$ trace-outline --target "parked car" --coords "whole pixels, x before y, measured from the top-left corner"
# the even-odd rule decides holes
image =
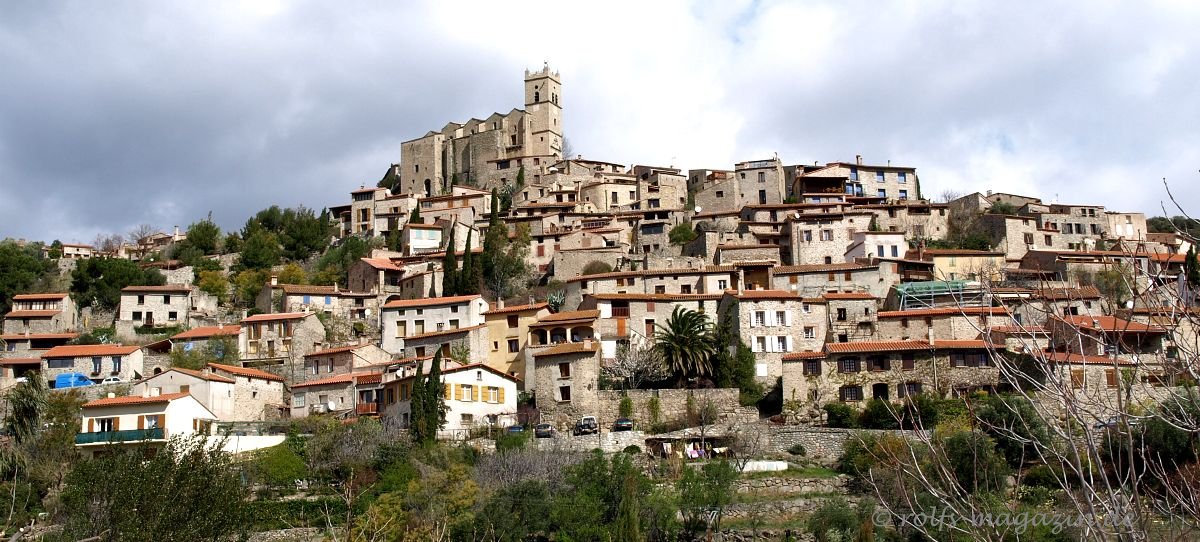
[[[77,373],[64,373],[56,376],[54,382],[54,388],[67,388],[91,386],[93,383],[85,374]]]
[[[511,433],[522,433],[525,431],[525,427],[521,425],[514,425],[506,428],[506,432]]]
[[[539,423],[534,428],[534,433],[536,438],[553,438],[555,431],[553,425],[546,423]]]
[[[575,425],[572,433],[576,436],[598,433],[599,429],[597,419],[593,416],[583,416]]]
[[[120,383],[123,381],[118,377],[114,376],[110,376],[103,379],[101,384],[113,384]]]
[[[1121,427],[1121,418],[1117,417],[1114,417],[1107,420],[1101,421],[1094,424],[1093,428],[1097,430],[1114,429]],[[1129,418],[1127,423],[1129,427],[1134,428],[1141,425],[1141,420],[1134,418]]]
[[[623,431],[632,431],[634,428],[634,423],[632,419],[626,418],[620,418],[615,421],[612,431],[616,432]]]

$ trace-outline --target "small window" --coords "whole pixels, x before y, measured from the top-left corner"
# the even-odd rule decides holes
[[[803,373],[806,375],[821,375],[821,360],[806,360],[803,369]]]
[[[559,401],[564,402],[571,402],[571,386],[560,386],[558,389]]]
[[[571,370],[570,363],[563,362],[558,364],[559,372],[559,378],[564,378],[562,379],[570,378],[571,374]]]
[[[839,397],[842,402],[857,402],[862,400],[862,391],[861,386],[844,386],[839,389]]]
[[[519,346],[519,339],[510,339],[507,341],[509,353],[515,353],[519,352],[520,347]]]

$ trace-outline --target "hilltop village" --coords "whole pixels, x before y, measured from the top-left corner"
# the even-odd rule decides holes
[[[190,228],[91,245],[52,243],[39,249],[53,276],[4,301],[0,389],[41,378],[52,394],[68,390],[85,395],[74,443],[85,458],[119,446],[162,446],[173,436],[239,434],[226,448],[240,453],[278,445],[286,439],[278,424],[307,418],[370,419],[405,432],[425,416],[414,391],[435,373],[444,414],[432,432],[442,441],[463,442],[522,430],[579,450],[619,451],[632,445],[658,456],[705,457],[735,446],[720,439],[761,431],[763,456],[807,447],[807,456],[836,460],[857,418],[877,405],[1000,393],[1020,387],[1010,368],[1022,358],[1042,362],[1041,384],[1063,392],[1037,397],[1050,418],[1073,409],[1076,394],[1090,401],[1083,425],[1106,424],[1130,402],[1153,405],[1192,380],[1176,361],[1197,346],[1189,317],[1194,298],[1192,237],[1157,227],[1144,214],[1076,201],[1060,203],[1004,192],[927,194],[915,166],[851,155],[825,163],[793,164],[773,155],[703,170],[611,162],[568,155],[560,74],[547,67],[525,73],[523,107],[447,125],[405,142],[378,182],[363,183],[320,213],[269,208],[226,238],[208,220]],[[118,260],[133,270],[124,284],[89,285],[86,275]],[[308,219],[318,242],[306,251],[285,229]]]

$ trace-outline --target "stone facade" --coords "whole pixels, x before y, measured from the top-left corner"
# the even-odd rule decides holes
[[[757,421],[757,411],[741,407],[739,402],[740,390],[733,388],[706,389],[608,390],[598,391],[595,415],[601,427],[607,429],[620,417],[620,402],[627,396],[632,402],[632,417],[638,429],[647,428],[655,422],[666,422],[686,419],[688,414],[687,409],[688,399],[690,396],[697,407],[711,401],[715,407],[721,420]],[[653,398],[658,398],[658,416],[656,421],[650,405]]]
[[[490,342],[486,361],[487,365],[500,372],[514,376],[520,380],[523,387],[527,376],[525,359],[529,336],[529,326],[540,318],[550,314],[547,303],[533,304],[496,308],[483,313],[487,326],[487,335]]]
[[[1106,237],[1109,220],[1102,206],[1088,206],[1050,205],[1048,211],[1036,215],[1039,223],[1039,228],[1043,230],[1057,230],[1060,234],[1061,244],[1065,245],[1068,250],[1096,250],[1096,242]]]
[[[949,205],[942,203],[931,203],[924,201],[905,201],[886,204],[860,205],[856,209],[868,210],[874,214],[874,222],[878,231],[903,233],[906,239],[927,239],[940,240],[946,237],[949,227]]]
[[[2,321],[4,335],[25,335],[56,334],[76,331],[80,323],[78,309],[69,295],[65,293],[47,293],[45,294],[22,294],[13,296],[11,310]]]
[[[488,304],[478,295],[399,300],[386,303],[381,311],[382,348],[390,353],[406,357],[431,355],[442,345],[466,339],[472,351],[481,356],[490,351],[483,313],[489,309]]]
[[[127,346],[116,344],[103,345],[72,345],[55,347],[42,354],[42,375],[47,381],[49,387],[55,387],[55,379],[58,375],[68,373],[81,373],[97,384],[106,378],[115,377],[124,383],[139,379],[143,373],[143,352],[139,346]]]
[[[719,311],[722,317],[731,319],[729,323],[744,343],[755,353],[755,377],[767,387],[783,375],[782,357],[790,352],[819,350],[826,337],[826,323],[821,311],[813,312],[812,307],[824,307],[823,303],[806,303],[796,294],[775,290],[749,290],[739,293],[726,293],[722,299]],[[805,304],[809,309],[808,313],[803,310]]]
[[[542,421],[560,428],[570,427],[581,417],[587,415],[596,416],[599,410],[598,392],[600,360],[599,344],[591,339],[576,343],[567,343],[544,349],[533,354],[535,387],[538,407]]]
[[[190,318],[193,304],[193,293],[191,285],[166,285],[164,286],[132,286],[122,289],[120,307],[116,323],[117,335],[130,339],[135,337],[134,327],[192,326],[193,322]]]
[[[304,381],[304,356],[325,346],[326,329],[314,313],[281,313],[255,315],[242,320],[239,338],[239,353],[243,365],[261,368],[278,375],[290,383]]]

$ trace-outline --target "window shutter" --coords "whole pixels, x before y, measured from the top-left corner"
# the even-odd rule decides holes
[[[199,420],[195,418],[193,418],[192,423],[192,427],[193,431],[197,431],[199,427]]]
[[[480,399],[480,386],[475,386],[473,387],[472,388],[472,393],[473,395],[472,400],[475,401],[479,401]]]
[[[120,418],[118,417],[114,417],[113,420],[113,431],[118,431],[119,429],[119,424]]]
[[[790,327],[792,324],[792,312],[790,309],[785,311],[785,326]]]
[[[498,390],[498,402],[503,403],[504,403],[505,397],[504,392],[505,394],[505,390],[502,386]]]
[[[752,352],[760,352],[759,345],[759,344],[756,337],[752,342]]]
[[[448,400],[453,398],[453,392],[451,384],[445,384],[444,398]]]
[[[141,430],[146,428],[145,427],[145,417],[143,416],[138,416],[137,420],[138,424],[137,429]]]
[[[793,339],[790,335],[786,337],[786,351],[788,352],[792,352],[793,350]],[[788,314],[790,315],[790,311]]]
[[[158,417],[158,427],[164,430],[165,432],[165,414],[160,414],[156,417]]]
[[[88,426],[88,431],[86,432],[90,433],[95,432],[94,429],[94,419],[89,418],[87,428]]]
[[[770,353],[775,352],[775,336],[768,336],[766,339],[766,352]]]
[[[752,328],[756,327],[756,315],[757,314],[752,311],[749,315],[749,327]]]
[[[1116,373],[1115,369],[1106,369],[1107,386],[1111,388],[1117,387],[1117,382]]]
[[[775,318],[775,311],[766,311],[765,318],[765,325],[768,327],[772,327],[776,325]]]

